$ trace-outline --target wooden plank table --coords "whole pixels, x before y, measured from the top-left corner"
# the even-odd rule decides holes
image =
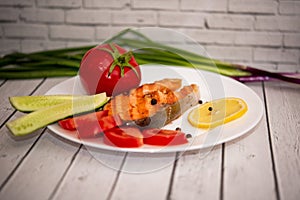
[[[64,80],[66,78],[53,78],[49,79],[21,80],[0,80],[0,89],[0,196],[0,200],[21,200],[66,199],[206,199],[238,199],[257,199],[296,200],[300,199],[300,92],[300,86],[281,82],[263,82],[247,84],[260,96],[264,103],[265,113],[261,122],[253,132],[230,142],[216,146],[212,149],[191,151],[182,153],[172,153],[152,154],[115,152],[86,148],[85,146],[68,141],[57,136],[47,129],[40,130],[27,139],[18,140],[12,137],[5,125],[6,122],[22,115],[11,107],[8,100],[8,96],[43,94],[53,86]]]

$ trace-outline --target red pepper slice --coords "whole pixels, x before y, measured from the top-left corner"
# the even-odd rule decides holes
[[[76,130],[78,127],[78,122],[83,121],[89,121],[93,120],[100,119],[103,117],[108,115],[108,111],[106,110],[102,111],[99,111],[92,113],[82,115],[74,117],[61,120],[57,123],[64,129],[69,130]],[[76,124],[75,122],[76,120]]]
[[[184,144],[188,142],[184,133],[180,131],[163,129],[147,129],[145,130],[144,130],[142,134],[143,134],[144,140],[143,139],[144,144],[155,145],[159,146],[176,145]]]
[[[108,116],[108,111],[106,110],[104,111],[100,111],[70,118],[62,120],[58,122],[61,127],[67,130],[73,130],[71,131],[77,130],[77,136],[80,138],[88,138],[97,136],[101,133],[112,128],[122,125],[122,121],[118,115],[112,116]]]
[[[117,115],[113,115],[115,116],[105,116],[100,119],[92,120],[85,120],[75,121],[78,126],[77,129],[78,137],[82,139],[85,138],[89,138],[98,136],[103,132],[118,126],[122,125],[122,122],[119,116]]]
[[[143,136],[139,129],[131,127],[123,127],[121,128],[114,128],[104,132],[104,143],[109,145],[114,146],[126,148],[130,148],[139,147],[143,145]]]

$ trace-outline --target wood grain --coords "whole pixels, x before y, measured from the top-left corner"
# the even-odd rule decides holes
[[[15,119],[23,114],[14,110],[7,101],[9,96],[36,94],[43,94],[53,86],[65,79],[63,78],[48,79],[44,82],[40,79],[23,81],[15,80],[5,81],[0,87],[0,107],[1,111],[0,126],[0,199],[121,199],[240,199],[299,199],[300,162],[300,115],[299,110],[300,86],[281,82],[275,82],[265,83],[265,90],[260,83],[247,84],[266,102],[266,113],[255,131],[233,141],[210,149],[187,152],[180,154],[171,153],[155,154],[131,153],[122,153],[92,149],[84,147],[61,138],[47,130],[41,135],[42,130],[38,131],[30,137],[19,139],[13,138],[4,125],[7,120]]]
[[[23,81],[17,80],[10,80],[5,82],[0,88],[0,107],[1,111],[0,122],[1,126],[0,133],[0,184],[2,188],[2,185],[8,176],[19,162],[35,140],[36,136],[29,139],[23,141],[19,141],[13,138],[8,130],[5,126],[5,121],[9,119],[10,115],[12,115],[16,110],[10,105],[9,100],[9,96],[17,96],[28,95],[32,93],[39,83],[40,84],[42,81],[42,79]],[[12,120],[17,117],[22,116],[22,113],[17,112],[10,120]]]
[[[264,115],[262,120],[254,132],[250,133],[243,137],[225,144],[224,161],[224,193],[223,195],[224,199],[238,200],[239,199],[276,199],[275,182],[273,175],[272,164],[272,160],[270,150],[266,116]],[[263,102],[264,97],[261,83],[255,83],[251,84],[247,84],[260,96]]]
[[[78,199],[87,199],[91,200],[96,199],[107,199],[110,194],[111,189],[115,182],[119,172],[118,172],[123,162],[124,158],[126,154],[112,151],[94,150],[90,148],[82,148],[69,170],[57,191],[54,195],[52,199],[65,199],[63,200],[71,199],[69,200]]]
[[[300,106],[299,102],[300,96],[300,86],[298,85],[279,82],[274,82],[270,83],[266,83],[266,96],[270,129],[271,138],[273,149],[276,174],[276,177],[278,181],[279,193],[281,199],[286,199],[293,200],[299,199],[300,195],[300,139]]]
[[[16,110],[10,105],[9,101],[9,97],[11,96],[15,96],[30,95],[34,90],[37,86],[38,84],[42,82],[42,79],[37,79],[33,80],[24,81],[20,80],[9,80],[4,83],[0,88],[0,103],[1,101],[0,108],[0,114],[1,112],[0,119],[0,124],[1,124]]]
[[[169,190],[169,186],[172,175],[173,166],[175,158],[175,153],[160,153],[156,154],[130,153],[127,157],[121,172],[118,180],[111,196],[111,199],[130,199],[134,200],[143,199],[147,200],[156,199],[166,199]]]
[[[19,166],[20,162],[22,162],[24,158],[30,151],[42,130],[38,130],[27,138],[16,138],[12,137],[7,128],[3,126],[0,131],[1,132],[0,137],[0,143],[1,147],[0,151],[1,167],[0,174],[1,188],[4,187],[0,194],[0,200],[2,195],[5,189],[5,185],[7,181],[9,182],[11,177],[13,177],[15,171]],[[29,95],[42,80],[38,80],[30,81],[25,81],[21,82],[15,81],[9,81],[4,84],[0,89],[4,89],[8,92],[4,94],[8,96],[19,95]],[[59,82],[64,79],[58,78],[60,79],[50,79],[45,81],[33,94],[35,95],[40,94],[44,94],[51,87]],[[12,120],[23,115],[23,113],[18,112],[9,120]],[[2,102],[0,106],[9,106],[8,103]],[[5,89],[6,83],[9,83],[9,89]],[[26,85],[27,91],[25,88]],[[18,93],[15,92],[18,91]]]
[[[187,152],[182,155],[177,162],[176,168],[175,170],[173,184],[171,192],[171,199],[206,199],[215,200],[219,199],[220,195],[221,179],[221,170],[222,150],[221,145],[219,145],[213,148],[211,148],[195,151]]]
[[[34,200],[47,199],[55,188],[68,166],[72,160],[75,153],[79,146],[80,145],[71,144],[63,139],[59,139],[54,136],[47,130],[42,136],[33,148],[28,156],[27,156],[8,182],[4,187],[0,193],[1,199],[29,199]]]

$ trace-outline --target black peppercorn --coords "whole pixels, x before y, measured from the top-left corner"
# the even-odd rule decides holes
[[[199,100],[198,103],[201,104],[204,102],[201,100]]]
[[[209,107],[208,110],[211,111],[214,109],[211,107]]]
[[[157,100],[155,99],[151,99],[151,105],[156,105],[157,104]]]
[[[179,131],[181,131],[181,129],[182,128],[178,127],[174,130]]]
[[[186,138],[192,138],[192,135],[190,134],[186,134]]]

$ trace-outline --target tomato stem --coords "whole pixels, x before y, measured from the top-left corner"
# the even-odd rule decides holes
[[[102,50],[108,52],[112,57],[114,61],[112,63],[109,69],[108,74],[108,78],[115,68],[117,65],[120,69],[121,75],[122,78],[124,75],[124,69],[125,67],[129,67],[132,71],[133,70],[137,77],[140,78],[138,73],[134,67],[129,63],[133,56],[133,55],[132,51],[129,51],[121,55],[119,51],[112,42],[108,44],[112,50],[104,48],[99,48],[99,50]]]

